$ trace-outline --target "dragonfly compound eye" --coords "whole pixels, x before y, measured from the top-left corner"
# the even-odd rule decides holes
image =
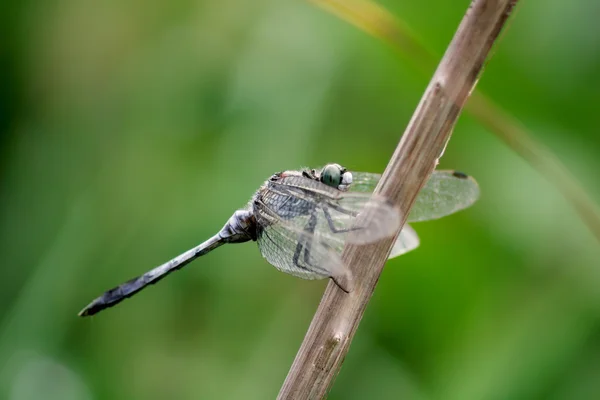
[[[336,188],[340,185],[342,180],[342,176],[340,167],[334,164],[329,164],[324,167],[321,174],[320,180],[327,185]]]

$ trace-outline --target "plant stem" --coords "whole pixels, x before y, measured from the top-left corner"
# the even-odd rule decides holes
[[[518,0],[475,0],[471,4],[456,33],[428,86],[374,193],[389,198],[399,209],[404,222],[420,190],[435,168],[464,104],[474,87],[491,48]],[[367,305],[373,293],[395,237],[372,244],[360,246],[352,245],[346,246],[341,258],[350,269],[354,278],[354,290],[347,294],[330,281],[278,397],[280,399],[320,399],[325,397],[339,371]]]

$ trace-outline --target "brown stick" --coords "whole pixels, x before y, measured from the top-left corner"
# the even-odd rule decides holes
[[[491,48],[518,0],[475,0],[470,6],[436,71],[384,173],[375,192],[386,197],[398,206],[403,216],[403,223],[419,192],[433,171],[450,136],[453,127],[467,98],[474,87]],[[279,394],[278,399],[319,399],[325,396],[338,373],[360,321],[373,292],[395,238],[391,238],[371,245],[346,247],[341,258],[351,270],[354,277],[354,290],[347,295],[332,282],[329,283],[302,344]]]

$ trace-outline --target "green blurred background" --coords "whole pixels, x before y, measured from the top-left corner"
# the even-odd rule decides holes
[[[276,271],[263,260],[254,244],[223,247],[121,305],[88,320],[75,314],[99,293],[161,263],[212,236],[272,172],[335,161],[355,170],[382,172],[434,71],[418,71],[389,47],[306,1],[169,1],[10,0],[0,3],[0,334],[0,399],[267,399],[276,397],[327,282],[299,280]],[[443,220],[415,225],[422,241],[420,249],[388,263],[329,398],[336,399],[596,399],[600,392],[600,253],[597,241],[554,187],[467,114],[461,117],[440,166],[474,174],[483,194],[475,207]],[[600,143],[598,109],[600,98],[600,3],[594,0],[528,0],[520,4],[478,86],[522,122],[565,163],[597,202]],[[441,56],[470,1],[387,1],[382,3],[408,24],[429,48]]]

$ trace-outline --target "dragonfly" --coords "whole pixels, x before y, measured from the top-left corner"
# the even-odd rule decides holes
[[[369,244],[396,234],[401,223],[399,210],[385,198],[372,194],[382,175],[365,172],[352,172],[338,164],[332,163],[320,169],[305,169],[284,171],[274,174],[259,188],[245,207],[235,212],[218,233],[199,245],[163,264],[106,292],[94,300],[80,312],[79,316],[90,316],[115,305],[191,262],[224,244],[256,241],[263,257],[278,270],[303,279],[319,279],[330,278],[343,290],[349,293],[352,289],[352,279],[350,271],[342,261],[341,254],[345,244]],[[406,221],[417,222],[440,218],[468,207],[476,201],[479,195],[479,187],[473,178],[457,171],[445,170],[435,171],[419,193]],[[420,242],[417,233],[406,223],[395,240],[388,258],[394,258],[417,248]]]

